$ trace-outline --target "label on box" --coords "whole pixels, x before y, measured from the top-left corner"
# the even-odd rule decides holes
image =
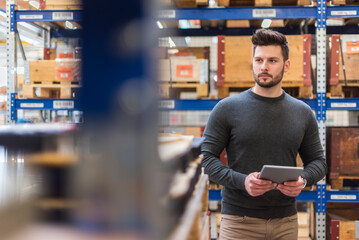
[[[42,103],[21,103],[20,106],[22,108],[44,108],[44,104]]]
[[[331,15],[334,16],[350,16],[354,15],[355,16],[357,15],[357,11],[355,10],[350,10],[346,11],[331,11]]]
[[[62,59],[73,59],[74,57],[72,52],[62,52],[60,53],[59,54],[59,58]]]
[[[359,53],[359,41],[358,43],[355,41],[348,41],[346,42],[347,52],[349,54],[355,54]]]
[[[189,78],[193,77],[193,65],[177,65],[176,68],[176,76],[179,77],[184,77]]]
[[[356,195],[342,195],[332,194],[330,198],[333,200],[355,200],[357,199]]]
[[[160,100],[159,103],[159,108],[162,109],[173,109],[175,108],[175,104],[174,100]]]
[[[354,101],[353,103],[347,102],[344,102],[340,103],[331,103],[331,107],[334,108],[356,108],[357,106],[357,105]]]
[[[39,15],[20,15],[20,17],[18,18],[23,19],[43,19],[43,15],[41,14]]]
[[[57,68],[57,80],[73,80],[73,68],[70,68],[61,67]]]
[[[253,9],[252,14],[252,15],[254,18],[269,17],[276,17],[276,9]]]
[[[52,15],[52,19],[55,20],[73,20],[73,12],[53,12]]]
[[[53,101],[53,108],[56,109],[74,109],[74,101]]]
[[[175,18],[176,16],[176,11],[174,10],[163,10],[159,11],[158,17],[161,18]]]

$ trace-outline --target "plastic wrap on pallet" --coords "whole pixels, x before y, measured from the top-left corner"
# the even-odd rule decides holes
[[[355,111],[337,110],[328,110],[326,116],[326,126],[335,126],[342,127],[355,126],[359,126],[359,111]]]
[[[81,80],[81,60],[77,59],[56,59],[56,74],[55,79],[58,81],[75,81],[80,82]]]
[[[159,126],[205,126],[207,122],[210,112],[211,111],[163,111],[159,113]]]

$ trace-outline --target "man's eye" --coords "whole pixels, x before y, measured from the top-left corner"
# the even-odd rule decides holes
[[[271,62],[277,62],[277,60],[271,60]]]
[[[254,60],[257,62],[261,62],[263,60],[259,59]]]

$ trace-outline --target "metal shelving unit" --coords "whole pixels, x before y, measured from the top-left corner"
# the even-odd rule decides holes
[[[320,139],[325,150],[326,140],[326,130],[325,123],[327,110],[359,110],[359,98],[347,99],[326,99],[326,40],[327,26],[326,22],[327,18],[359,17],[359,6],[327,6],[325,0],[317,0],[317,7],[249,7],[227,8],[217,8],[177,9],[171,9],[161,10],[159,14],[159,19],[253,19],[260,19],[269,18],[273,19],[306,18],[316,18],[316,26],[315,30],[317,42],[317,99],[301,99],[317,112],[316,113],[319,129]],[[326,202],[352,202],[359,203],[359,191],[342,191],[326,190],[325,178],[316,184],[316,191],[303,191],[297,198],[298,201],[309,201],[316,202],[316,229],[317,239],[325,239],[325,235]],[[166,100],[161,100],[159,106],[162,111],[171,110],[211,110],[219,100],[181,100],[170,99]],[[220,190],[210,190],[209,200],[220,200]],[[346,28],[333,28],[332,31],[340,31]],[[192,30],[194,31],[202,32],[199,30]]]
[[[192,100],[168,99],[162,99],[159,103],[160,110],[212,110],[215,105],[220,101],[219,99],[213,100],[214,99],[206,100],[208,99]],[[326,110],[359,110],[359,98],[332,99],[328,98],[325,103],[326,107]],[[308,104],[314,111],[316,108],[316,99],[299,99]]]
[[[8,59],[7,64],[7,101],[6,124],[14,124],[16,121],[16,113],[18,109],[37,110],[79,110],[78,100],[74,99],[16,99],[16,84],[17,80],[16,67],[17,58],[16,39],[16,22],[50,22],[55,21],[59,22],[64,21],[82,21],[82,10],[15,10],[15,0],[6,0],[7,29],[6,32],[7,36],[6,47]]]

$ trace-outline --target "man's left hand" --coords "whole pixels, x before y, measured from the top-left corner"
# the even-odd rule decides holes
[[[282,184],[278,184],[277,189],[279,190],[285,195],[292,197],[296,197],[299,195],[303,188],[303,184],[304,182],[302,177],[299,177],[297,181],[291,181],[285,182]]]

